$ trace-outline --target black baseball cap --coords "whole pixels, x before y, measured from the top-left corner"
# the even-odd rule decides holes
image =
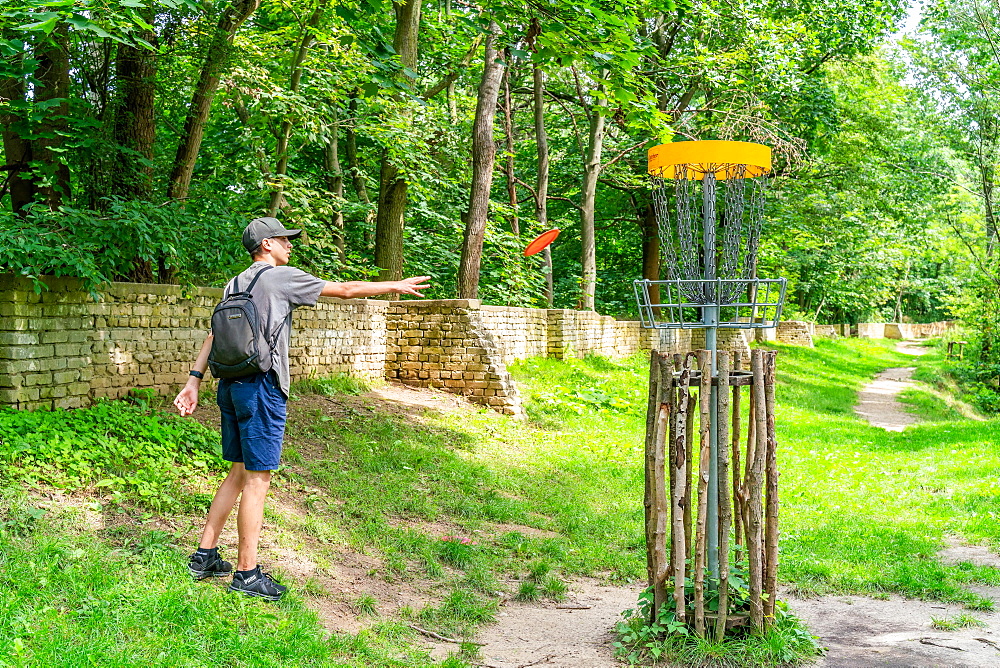
[[[275,237],[286,237],[291,240],[299,237],[302,233],[302,229],[286,229],[280,221],[272,217],[260,217],[252,220],[245,229],[243,235],[243,244],[248,252],[253,252],[265,239]]]

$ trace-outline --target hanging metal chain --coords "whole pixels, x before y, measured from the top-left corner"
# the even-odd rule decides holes
[[[746,289],[746,283],[727,283],[721,295],[716,293],[715,288],[704,281],[716,278],[749,280],[753,277],[762,226],[765,179],[748,177],[747,166],[734,164],[695,166],[673,165],[673,177],[651,176],[651,188],[664,261],[664,275],[671,280],[700,281],[679,286],[680,291],[691,304],[733,303]]]

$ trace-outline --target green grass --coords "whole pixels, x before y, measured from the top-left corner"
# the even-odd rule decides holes
[[[1000,453],[996,451],[997,421],[953,421],[920,423],[898,433],[871,427],[851,414],[856,390],[884,367],[919,364],[921,360],[891,352],[891,342],[849,340],[838,342],[819,341],[815,350],[779,347],[777,429],[783,474],[782,503],[782,578],[802,591],[813,593],[847,592],[879,595],[889,593],[961,603],[974,608],[988,608],[991,603],[962,586],[974,581],[1000,582],[1000,574],[993,569],[975,570],[943,565],[935,556],[946,532],[959,534],[967,540],[1000,546],[1000,528],[985,520],[1000,501],[992,481],[1000,470]]]
[[[986,623],[979,619],[970,615],[962,613],[951,617],[940,618],[934,617],[931,618],[931,626],[937,630],[950,631],[966,628],[978,628],[987,627]]]
[[[69,511],[49,516],[35,516],[23,495],[7,490],[0,499],[7,523],[0,537],[0,665],[78,668],[82,666],[190,666],[216,665],[284,668],[288,666],[416,666],[432,664],[426,653],[409,647],[410,630],[399,629],[359,635],[326,634],[300,594],[294,591],[276,605],[229,594],[223,586],[192,582],[187,572],[184,552],[175,543],[175,537],[162,531],[138,531],[121,542],[112,530],[95,534],[81,530],[79,518]]]
[[[266,519],[278,546],[305,551],[321,570],[332,567],[347,549],[367,554],[370,578],[427,587],[430,603],[385,619],[377,616],[378,602],[355,595],[349,600],[371,627],[357,635],[324,633],[309,603],[327,594],[319,581],[290,582],[293,593],[276,607],[235,598],[209,583],[190,584],[183,567],[192,529],[154,533],[154,527],[88,531],[73,510],[40,515],[33,498],[8,490],[0,503],[0,665],[51,666],[89,665],[87,654],[109,658],[100,665],[197,665],[207,655],[218,665],[437,666],[418,648],[406,619],[448,636],[468,640],[479,626],[494,619],[501,596],[560,599],[570,578],[584,574],[622,583],[645,579],[642,452],[648,356],[620,360],[530,360],[512,365],[531,419],[526,423],[485,411],[415,417],[371,411],[342,389],[297,386],[297,397],[318,391],[333,399],[291,403],[285,468],[275,479],[275,491],[293,497],[301,510],[291,514],[270,507]],[[777,427],[782,488],[781,580],[804,593],[900,594],[987,609],[991,604],[966,588],[971,582],[1000,583],[997,569],[941,563],[936,556],[946,532],[1000,549],[997,422],[966,420],[927,400],[911,402],[927,421],[896,434],[873,428],[853,415],[857,390],[883,368],[925,363],[893,352],[889,342],[855,340],[819,341],[815,350],[778,345]],[[74,484],[59,472],[74,471],[58,459],[48,472],[71,490],[83,487],[106,516],[156,520],[157,507],[133,485],[109,490],[91,487],[102,471]],[[206,490],[173,483],[186,522],[200,522],[195,502]],[[189,455],[170,448],[153,454],[183,465]],[[124,480],[128,462],[116,459],[108,465]],[[469,651],[440,665],[467,666]],[[154,428],[166,434],[174,422],[165,418]],[[52,485],[30,471],[37,489]],[[209,483],[218,470],[212,465],[202,469]],[[7,490],[22,486],[20,480],[7,478]],[[700,657],[724,650],[705,646]],[[153,429],[136,417],[137,430]]]

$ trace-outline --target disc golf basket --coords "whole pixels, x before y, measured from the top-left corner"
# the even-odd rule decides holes
[[[648,167],[664,257],[665,280],[636,280],[633,287],[644,327],[664,330],[704,328],[705,348],[683,356],[652,352],[646,443],[645,499],[648,578],[653,592],[652,620],[684,622],[700,636],[710,633],[720,640],[729,628],[749,624],[760,630],[774,620],[777,564],[778,505],[774,399],[775,353],[756,349],[746,361],[740,352],[717,351],[717,330],[777,327],[785,295],[785,278],[762,279],[755,276],[763,212],[765,178],[771,167],[770,148],[757,144],[721,141],[667,143],[650,149]],[[747,588],[731,601],[730,577],[736,567]],[[749,388],[747,426],[743,430],[743,387]],[[694,414],[699,414],[699,446],[694,450]]]

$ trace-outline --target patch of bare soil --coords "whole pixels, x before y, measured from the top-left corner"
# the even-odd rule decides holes
[[[535,666],[563,668],[612,668],[620,665],[613,655],[612,646],[614,639],[611,630],[624,610],[635,607],[644,585],[611,586],[592,579],[581,579],[570,584],[567,600],[562,603],[547,602],[531,603],[506,602],[500,609],[498,623],[482,630],[475,641],[482,644],[480,665],[492,668],[516,668]]]
[[[829,651],[816,665],[822,668],[995,668],[1000,665],[1000,612],[972,612],[956,605],[905,599],[895,596],[882,600],[856,596],[827,596],[808,599],[786,597],[793,612],[803,620]],[[969,563],[1000,568],[1000,558],[984,547],[964,545],[953,536],[938,556],[945,564]],[[959,615],[968,615],[983,625],[952,630],[938,630],[933,627],[933,620],[953,620]],[[1000,587],[972,585],[971,590],[1000,605]]]
[[[972,613],[958,606],[904,599],[894,596],[884,600],[852,596],[827,596],[813,599],[787,598],[791,611],[804,621],[828,651],[815,665],[821,668],[995,668],[1000,665],[1000,616],[996,613]],[[952,619],[959,614],[971,614],[985,626],[944,631],[933,628],[932,619]]]

